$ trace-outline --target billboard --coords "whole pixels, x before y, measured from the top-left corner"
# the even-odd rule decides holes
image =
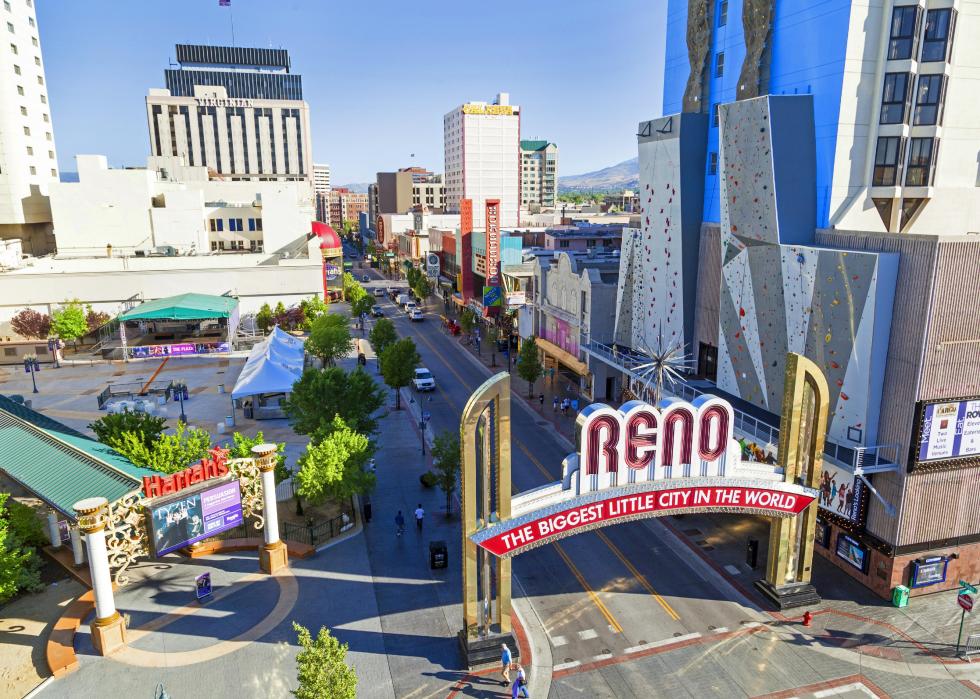
[[[819,509],[860,524],[866,492],[865,483],[851,473],[830,463],[825,458],[821,465],[821,475],[818,487],[819,494],[818,501]]]
[[[239,480],[234,480],[181,496],[162,504],[150,506],[150,524],[155,554],[160,556],[235,527],[242,523],[243,518]]]
[[[486,277],[488,286],[497,286],[499,282],[500,244],[500,199],[488,199],[485,203],[486,243]]]
[[[473,200],[464,198],[460,200],[460,245],[457,257],[460,268],[460,283],[458,287],[465,302],[474,297],[475,291],[473,280],[472,260],[473,254],[472,236],[473,220]]]
[[[227,342],[208,342],[204,343],[181,343],[158,345],[146,345],[127,347],[128,353],[131,358],[142,358],[195,355],[231,352],[231,344]]]
[[[974,464],[980,456],[980,396],[951,401],[919,402],[914,434],[915,438],[910,464],[912,469],[934,466],[969,465]]]
[[[868,568],[868,548],[853,538],[841,532],[838,536],[836,548],[836,555],[850,565],[865,574]]]
[[[490,307],[501,306],[502,298],[501,288],[496,286],[483,286],[483,307]]]

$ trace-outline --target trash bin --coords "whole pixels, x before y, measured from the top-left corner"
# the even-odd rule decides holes
[[[746,564],[753,570],[757,568],[758,564],[759,541],[754,539],[750,539],[747,544],[746,557]]]
[[[429,547],[430,567],[433,569],[442,568],[446,568],[448,564],[448,553],[445,541],[438,540],[429,542]]]
[[[907,586],[901,585],[897,585],[893,590],[892,600],[895,607],[907,607],[909,598],[910,590]]]

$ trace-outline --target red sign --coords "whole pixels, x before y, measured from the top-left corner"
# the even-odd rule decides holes
[[[500,200],[494,200],[485,201],[486,254],[486,274],[487,286],[499,286],[500,237]]]
[[[957,600],[958,604],[966,611],[971,611],[974,603],[973,598],[968,594],[964,593],[958,595]]]
[[[228,450],[217,447],[209,450],[210,458],[203,459],[197,464],[177,473],[164,476],[143,477],[143,492],[147,499],[175,493],[188,487],[210,479],[225,476],[229,471],[227,460]]]
[[[376,240],[379,245],[383,245],[385,241],[385,229],[384,220],[382,216],[378,214],[376,221]]]
[[[674,511],[697,508],[698,512],[746,512],[771,516],[783,516],[798,515],[816,499],[810,495],[773,489],[736,486],[691,486],[628,494],[580,505],[521,524],[512,525],[508,522],[500,526],[501,531],[478,543],[485,549],[498,556],[507,556],[579,530],[583,531],[621,520],[656,516]]]
[[[462,282],[460,290],[464,301],[469,301],[474,295],[475,291],[473,282],[472,263],[472,239],[473,217],[473,200],[463,198],[460,202],[460,245],[457,257]]]

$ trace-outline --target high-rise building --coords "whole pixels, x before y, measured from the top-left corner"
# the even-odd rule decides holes
[[[521,152],[520,147],[520,107],[510,104],[508,93],[499,93],[492,103],[480,102],[464,103],[444,116],[445,204],[447,211],[457,214],[460,210],[460,201],[465,198],[473,201],[473,226],[480,229],[485,226],[485,202],[489,199],[500,199],[500,225],[504,228],[519,226]]]
[[[400,168],[397,172],[387,172],[377,173],[375,186],[377,213],[407,213],[417,208],[423,208],[431,212],[442,212],[444,208],[444,188],[442,177],[420,167]]]
[[[313,164],[313,187],[317,220],[323,222],[329,222],[330,165],[322,164]]]
[[[329,192],[330,212],[329,221],[330,225],[338,231],[342,230],[345,222],[350,222],[357,227],[360,213],[368,211],[368,194],[353,192],[346,188],[334,188]]]
[[[58,170],[52,121],[35,8],[31,0],[6,1],[0,11],[0,28],[5,27],[0,53],[0,238],[21,238],[26,252],[41,254],[52,251],[51,214],[47,196],[49,183],[58,181]]]
[[[975,571],[980,555],[980,524],[975,517],[975,484],[980,476],[980,390],[976,303],[980,262],[980,191],[977,187],[980,100],[968,72],[980,62],[980,28],[967,4],[928,2],[915,4],[749,0],[745,7],[722,0],[668,0],[668,26],[688,29],[667,32],[663,117],[638,125],[641,225],[624,236],[615,344],[648,352],[662,342],[685,346],[696,359],[697,373],[733,397],[743,415],[753,414],[753,433],[741,436],[761,447],[779,441],[787,353],[799,353],[815,363],[827,381],[827,445],[819,474],[826,488],[819,501],[817,552],[884,597],[899,583],[919,593],[949,588]],[[614,381],[594,370],[600,399],[618,391]],[[630,371],[620,365],[624,393],[645,391]],[[587,345],[590,362],[618,365],[612,354]],[[919,578],[921,560],[938,562],[944,575]]]
[[[556,206],[558,169],[558,149],[556,145],[545,140],[521,140],[521,206],[526,209],[535,205],[541,208],[552,208]]]
[[[290,72],[290,62],[286,50],[178,44],[175,49],[179,68],[165,70],[166,89],[151,88],[146,99],[151,155],[182,156],[189,166],[206,166],[218,177],[233,180],[311,180],[313,170],[309,107],[302,97],[301,76]]]

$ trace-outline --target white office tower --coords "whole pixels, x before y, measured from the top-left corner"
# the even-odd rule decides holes
[[[484,202],[489,199],[499,199],[501,203],[501,226],[505,228],[519,225],[521,155],[520,142],[520,107],[509,104],[509,94],[500,92],[491,104],[484,102],[465,103],[446,114],[444,118],[444,142],[445,174],[444,183],[445,203],[448,213],[459,213],[459,201],[464,198],[473,200],[473,225],[475,229],[485,228]]]
[[[0,10],[0,32],[4,40],[0,43],[0,239],[19,238],[24,241],[24,252],[42,254],[53,250],[50,207],[47,196],[49,183],[59,180],[51,115],[36,16],[33,0],[9,0]]]
[[[326,164],[313,164],[313,186],[315,194],[320,195],[326,195],[330,190],[330,166]]]

